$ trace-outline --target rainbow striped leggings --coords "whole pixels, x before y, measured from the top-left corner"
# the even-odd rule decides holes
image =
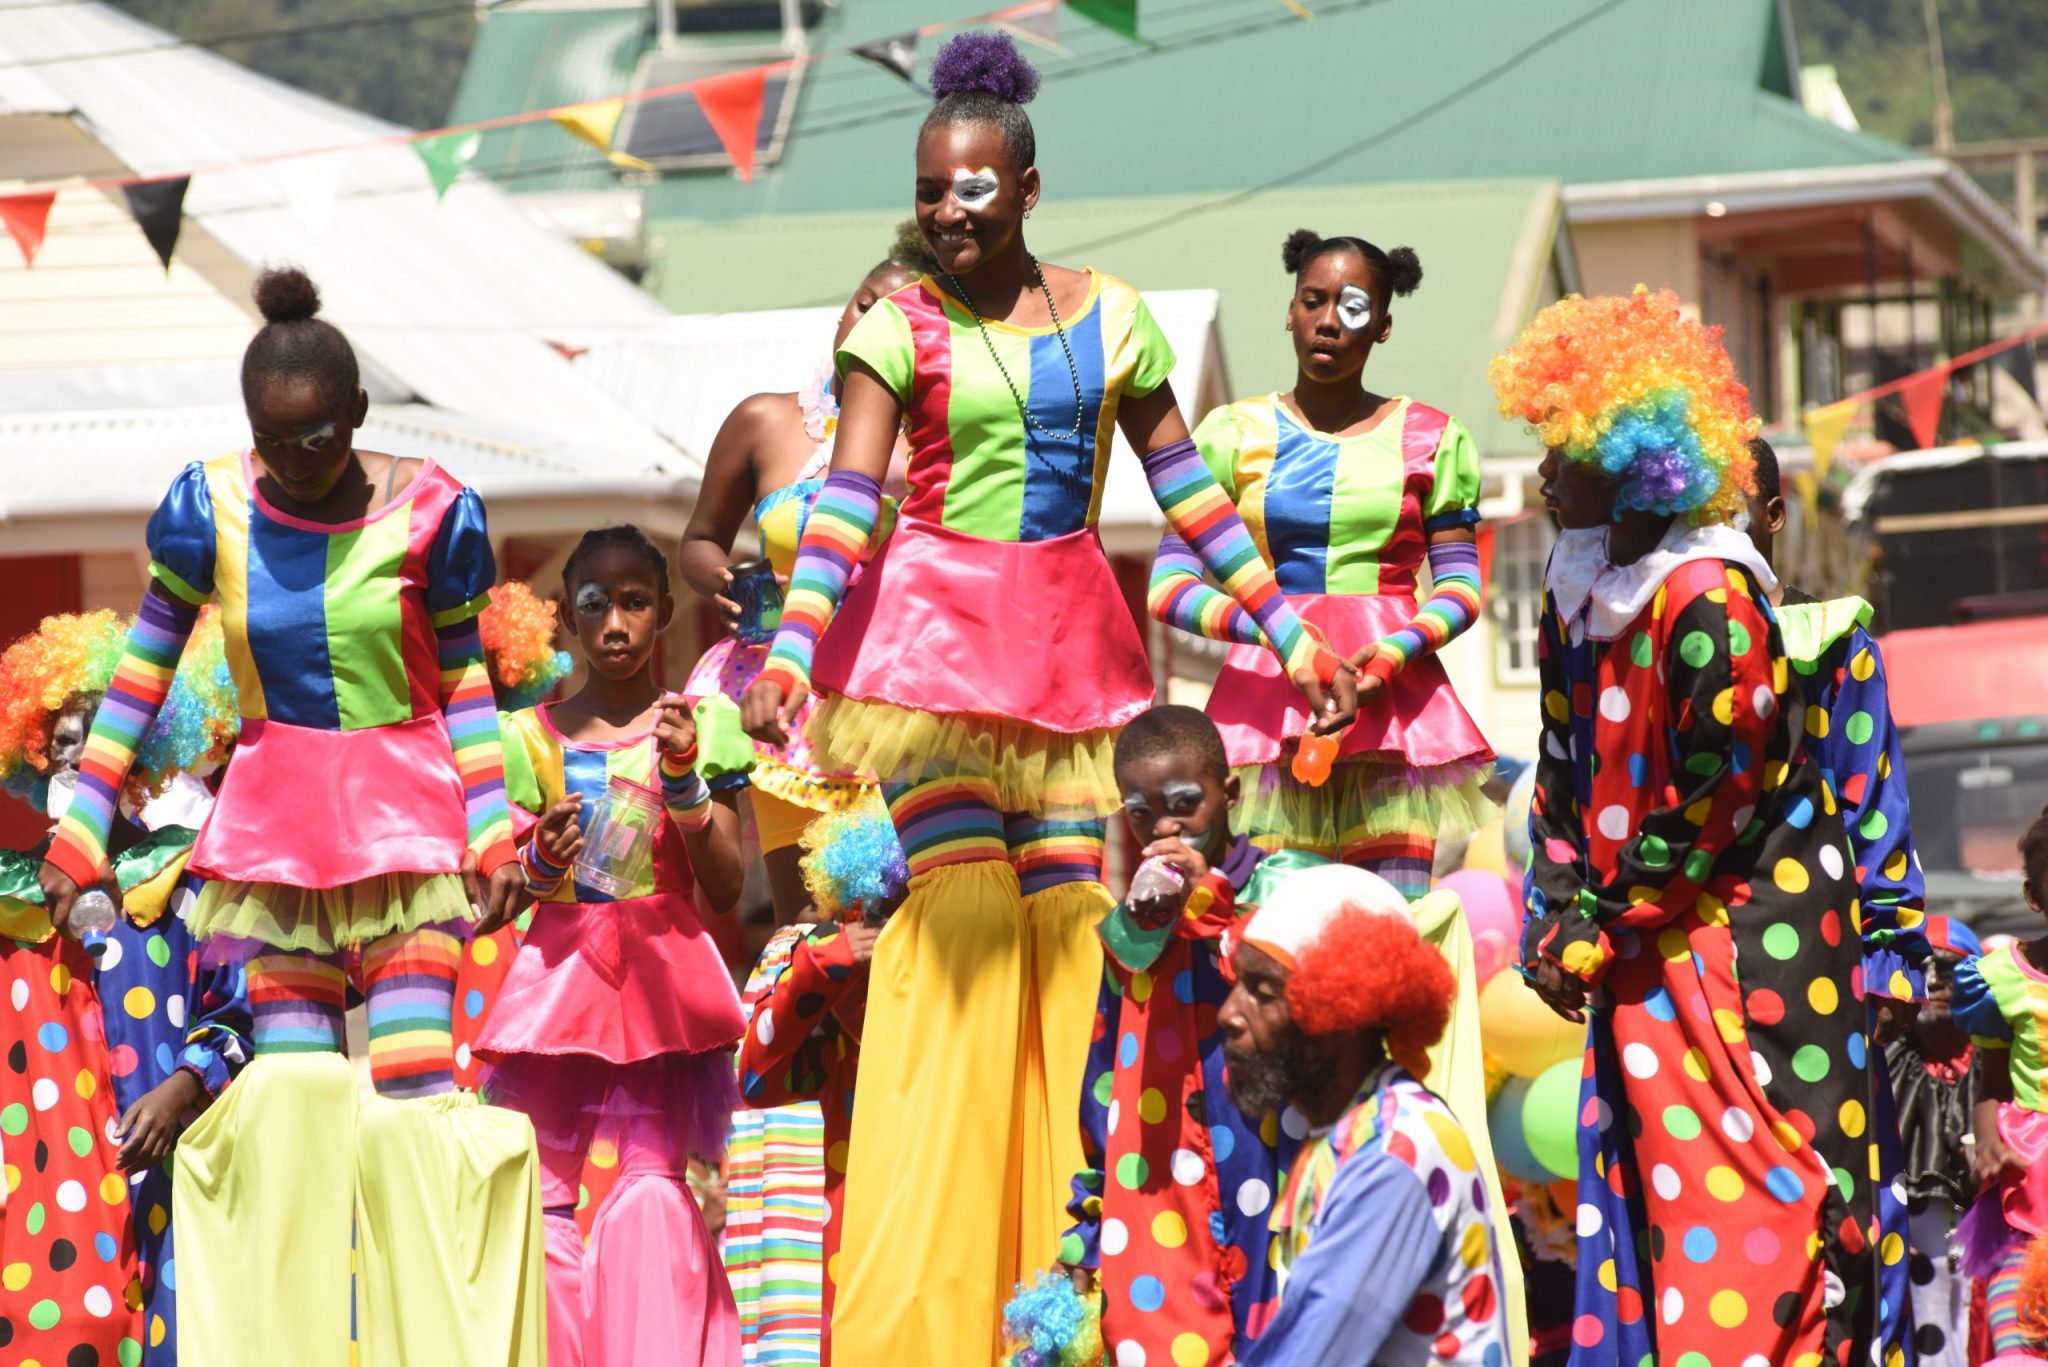
[[[452,1010],[461,942],[442,930],[422,928],[373,940],[362,952],[369,1026],[370,1069],[377,1093],[398,1099],[450,1092],[454,1085]],[[258,1058],[269,1054],[345,1052],[343,1024],[347,979],[341,956],[274,951],[252,958],[247,965],[248,990],[254,1019],[254,1048]]]

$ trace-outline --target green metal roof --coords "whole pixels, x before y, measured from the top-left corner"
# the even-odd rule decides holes
[[[1063,9],[1061,40],[1071,55],[1032,49],[1046,84],[1033,112],[1049,194],[1078,198],[1236,190],[1312,163],[1382,130],[1386,138],[1303,176],[1305,185],[1533,175],[1578,183],[1865,164],[1911,157],[1910,149],[1809,117],[1791,101],[1782,10],[1771,0],[1551,0],[1306,0],[1317,17],[1301,21],[1274,0],[1145,0],[1139,15],[1148,46],[1131,44]],[[833,56],[807,72],[784,157],[745,186],[724,171],[671,175],[647,190],[648,217],[711,218],[908,206],[911,139],[930,102],[888,74],[847,56]],[[462,119],[627,91],[638,49],[653,40],[645,6],[610,11],[513,5],[487,10],[455,110]],[[828,10],[809,34],[813,50],[832,50],[995,8],[990,0],[852,0]]]
[[[1486,362],[1556,290],[1560,197],[1557,182],[1519,180],[1334,187],[1275,192],[1232,207],[1196,214],[1200,199],[1186,196],[1079,201],[1049,195],[1031,221],[1033,247],[1047,259],[1114,272],[1147,289],[1214,288],[1221,293],[1218,324],[1231,383],[1242,394],[1289,387],[1295,363],[1282,323],[1290,285],[1280,264],[1280,246],[1290,230],[1307,225],[1329,234],[1364,234],[1386,247],[1412,243],[1420,254],[1426,277],[1417,294],[1393,304],[1394,334],[1370,362],[1374,387],[1413,395],[1455,413],[1470,427],[1483,451],[1526,453],[1532,449],[1520,426],[1497,418],[1485,377]],[[901,210],[832,214],[789,214],[723,221],[666,221],[649,225],[655,261],[646,285],[676,312],[721,312],[841,302],[887,248]],[[1098,248],[1087,244],[1163,221],[1169,226]]]
[[[644,3],[613,8],[497,6],[485,12],[448,119],[458,123],[616,96],[629,89],[640,58],[653,41],[652,12]],[[515,192],[605,189],[616,183],[616,176],[603,154],[550,121],[544,120],[486,132],[472,167]]]

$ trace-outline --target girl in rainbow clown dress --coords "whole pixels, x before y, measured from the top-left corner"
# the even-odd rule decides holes
[[[663,693],[653,676],[654,651],[673,609],[665,558],[639,529],[625,525],[586,533],[563,566],[570,630],[587,656],[587,681],[572,698],[517,711],[504,719],[511,801],[539,817],[519,850],[529,887],[541,900],[475,1048],[487,1097],[531,1115],[540,1149],[548,1278],[549,1367],[604,1367],[659,1359],[694,1365],[739,1361],[738,1317],[714,1243],[685,1181],[692,1154],[718,1159],[738,1096],[731,1054],[742,1028],[738,995],[693,905],[696,887],[719,913],[738,902],[742,876],[737,813],[713,798],[696,767],[698,734],[680,698]],[[574,865],[600,801],[608,799],[665,807],[649,858],[628,887],[609,889],[583,881]],[[588,1250],[574,1219],[580,1177],[598,1144],[614,1154],[618,1178],[592,1220]]]
[[[248,1057],[248,1007],[238,969],[199,967],[178,910],[195,894],[197,881],[184,867],[209,795],[196,774],[215,767],[235,735],[234,695],[219,666],[219,621],[203,620],[122,797],[108,890],[121,911],[96,957],[53,930],[36,877],[42,852],[0,850],[0,981],[7,984],[8,1011],[0,1019],[0,1155],[6,1159],[5,1196],[0,1201],[0,1264],[9,1269],[0,1294],[0,1342],[18,1361],[176,1364],[178,1351],[169,1153],[184,1125],[216,1096]],[[91,716],[119,661],[129,625],[110,611],[50,617],[0,655],[0,785],[45,813],[61,815],[71,797]]]
[[[1711,1364],[1894,1361],[1902,1346],[1880,1335],[1880,1259],[1905,1253],[1881,1248],[1874,1191],[1888,1179],[1873,1124],[1880,1086],[1864,1011],[1862,964],[1893,928],[1883,909],[1862,906],[1841,803],[1804,743],[1803,711],[1768,595],[1777,581],[1748,538],[1730,526],[1752,487],[1754,417],[1716,332],[1682,316],[1675,295],[1639,290],[1630,297],[1569,298],[1547,307],[1490,369],[1503,413],[1529,422],[1549,449],[1541,467],[1545,498],[1564,529],[1550,563],[1539,643],[1544,728],[1531,816],[1533,855],[1522,958],[1537,993],[1566,1020],[1591,1020],[1579,1135],[1578,1277],[1571,1360],[1580,1367],[1692,1356]]]
[[[815,680],[822,700],[806,732],[824,763],[880,776],[912,875],[910,896],[876,944],[864,1046],[869,1063],[853,1130],[833,1341],[840,1362],[949,1363],[997,1351],[1001,1304],[1023,1269],[1049,1263],[1059,1248],[1065,1179],[1082,1164],[1070,1108],[1080,1086],[1101,952],[1092,927],[1113,902],[1100,883],[1105,818],[1119,803],[1109,755],[1115,728],[1151,703],[1153,679],[1094,530],[1115,430],[1132,439],[1162,509],[1255,619],[1332,730],[1351,719],[1351,687],[1339,661],[1302,629],[1186,434],[1168,384],[1172,355],[1135,289],[1109,276],[1040,266],[1024,244],[1023,217],[1039,198],[1034,136],[1022,107],[1037,78],[1006,38],[970,33],[950,42],[931,71],[938,102],[919,136],[915,170],[918,221],[941,269],[871,308],[841,348],[842,408],[831,473],[807,523],[771,660],[745,698],[753,734],[780,742]],[[847,586],[881,509],[880,479],[907,420],[909,492],[891,539]],[[1339,706],[1322,714],[1325,686]]]
[[[254,290],[266,323],[245,352],[242,381],[254,448],[186,468],[149,523],[153,582],[88,741],[77,792],[40,874],[53,923],[64,928],[79,887],[100,877],[118,793],[203,602],[218,602],[243,717],[241,738],[189,863],[207,882],[185,919],[209,959],[246,961],[256,1057],[239,1081],[183,1137],[174,1181],[184,1255],[177,1301],[187,1356],[209,1364],[346,1364],[355,1351],[364,1367],[437,1361],[534,1365],[541,1358],[542,1265],[532,1128],[524,1117],[453,1091],[449,1014],[462,933],[505,922],[525,891],[506,812],[497,719],[476,624],[495,571],[480,499],[435,464],[357,450],[351,439],[368,414],[354,353],[340,332],[317,318],[318,293],[302,272],[267,270]],[[362,1101],[343,1051],[344,952],[362,951],[375,1097]]]
[[[1369,392],[1362,382],[1367,360],[1392,331],[1391,300],[1417,289],[1423,273],[1414,251],[1302,230],[1286,239],[1282,261],[1295,282],[1286,322],[1299,363],[1294,389],[1231,403],[1205,417],[1193,436],[1210,471],[1231,495],[1280,586],[1311,628],[1360,667],[1359,718],[1340,738],[1338,757],[1325,782],[1295,776],[1289,764],[1310,720],[1300,696],[1282,677],[1252,617],[1203,581],[1201,563],[1173,530],[1159,544],[1149,598],[1155,618],[1199,635],[1234,643],[1208,703],[1245,797],[1239,825],[1263,849],[1302,849],[1377,873],[1414,899],[1428,891],[1439,832],[1472,827],[1486,806],[1478,788],[1494,754],[1458,700],[1435,653],[1471,625],[1480,607],[1480,578],[1475,538],[1480,472],[1471,439],[1457,419],[1412,399]],[[1427,602],[1416,603],[1417,573],[1427,558],[1431,590]]]

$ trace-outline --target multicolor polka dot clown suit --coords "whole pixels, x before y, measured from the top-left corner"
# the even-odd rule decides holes
[[[1550,565],[1539,642],[1543,715],[1523,962],[1594,992],[1580,1130],[1579,1251],[1572,1362],[1724,1364],[1882,1361],[1875,1190],[1884,1175],[1873,1130],[1877,1086],[1862,1000],[1866,925],[1841,802],[1804,746],[1803,709],[1767,593],[1776,582],[1748,539],[1727,526],[1752,483],[1748,400],[1715,336],[1681,316],[1675,296],[1641,291],[1627,298],[1570,298],[1546,309],[1491,369],[1503,411],[1537,428],[1560,483],[1583,461],[1611,488],[1616,508],[1667,522],[1656,546],[1629,565],[1608,561],[1606,528],[1565,531]]]
[[[218,603],[242,715],[241,737],[189,862],[206,881],[185,921],[210,962],[246,962],[256,1056],[242,1077],[183,1137],[174,1179],[185,1261],[178,1302],[187,1356],[210,1363],[376,1364],[433,1360],[538,1362],[542,1266],[532,1129],[524,1117],[454,1091],[450,1015],[462,930],[477,916],[458,874],[467,854],[486,872],[513,858],[497,722],[476,622],[495,572],[481,499],[429,460],[362,518],[332,525],[294,516],[270,503],[248,450],[188,466],[174,481],[147,529],[153,581],[86,746],[78,792],[56,835],[48,861],[81,885],[98,876],[119,792],[203,604]],[[345,951],[362,951],[376,1097],[362,1100],[342,1046]]]
[[[955,282],[928,276],[870,308],[839,353],[847,385],[832,471],[806,524],[779,632],[751,697],[797,698],[814,682],[822,700],[806,732],[826,768],[879,775],[912,875],[909,898],[881,936],[871,976],[863,1102],[855,1113],[834,1339],[841,1361],[951,1362],[1000,1344],[1000,1307],[1019,1277],[1057,1252],[1068,1176],[1082,1165],[1073,1116],[1101,959],[1093,927],[1113,902],[1100,883],[1106,816],[1119,805],[1110,756],[1115,729],[1151,703],[1155,682],[1096,532],[1120,410],[1166,394],[1174,357],[1138,291],[1119,279],[1089,271],[1083,298],[1044,328],[986,319]],[[1333,679],[1339,663],[1304,630],[1189,440],[1142,452],[1146,477],[1169,524],[1183,530],[1295,672]],[[954,40],[932,70],[942,119],[963,100],[1001,101],[1015,122],[1037,79],[1005,39],[974,33]],[[907,495],[891,539],[860,566],[881,502],[877,476],[848,465],[850,450],[876,455],[893,421],[854,431],[853,395],[879,384],[908,427]],[[986,113],[947,126],[989,127]]]
[[[1249,1367],[1328,1367],[1363,1362],[1395,1367],[1500,1367],[1517,1359],[1503,1297],[1503,1247],[1482,1166],[1489,1156],[1472,1143],[1446,1103],[1418,1077],[1433,1072],[1427,1052],[1441,1037],[1453,1011],[1454,981],[1449,963],[1417,934],[1405,898],[1388,882],[1354,867],[1330,866],[1297,871],[1279,880],[1242,929],[1240,942],[1286,972],[1282,995],[1293,1029],[1316,1040],[1373,1031],[1384,1050],[1337,1119],[1309,1130],[1287,1173],[1272,1219],[1281,1282],[1279,1311],[1241,1360]],[[1240,971],[1238,989],[1224,1009],[1233,1069],[1245,1066],[1237,1033],[1258,992]]]
[[[0,1347],[11,1361],[175,1364],[178,1351],[170,1169],[160,1163],[124,1172],[116,1120],[180,1073],[191,1075],[199,1105],[218,1095],[248,1057],[249,1013],[238,968],[201,969],[179,912],[196,896],[197,882],[184,867],[208,798],[189,770],[213,764],[234,733],[233,693],[211,685],[207,646],[218,656],[219,625],[206,622],[143,751],[117,827],[109,890],[118,892],[121,912],[97,960],[55,932],[41,906],[37,853],[0,851],[0,974],[9,1007],[0,1021],[0,1153],[6,1165],[6,1197],[0,1208]],[[0,773],[9,789],[45,810],[62,811],[92,706],[111,678],[128,625],[110,612],[49,618],[0,657]]]

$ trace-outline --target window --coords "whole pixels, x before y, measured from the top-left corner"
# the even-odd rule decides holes
[[[1534,684],[1537,680],[1537,636],[1544,595],[1544,571],[1556,536],[1547,514],[1533,513],[1489,524],[1494,543],[1487,605],[1494,627],[1496,681],[1509,684]]]
[[[641,100],[629,104],[614,146],[664,171],[713,168],[731,163],[693,94],[684,93]],[[778,46],[653,53],[643,62],[636,90],[654,90],[769,64],[788,55]],[[767,74],[756,144],[756,165],[766,165],[778,160],[795,103],[800,66],[790,66]]]

